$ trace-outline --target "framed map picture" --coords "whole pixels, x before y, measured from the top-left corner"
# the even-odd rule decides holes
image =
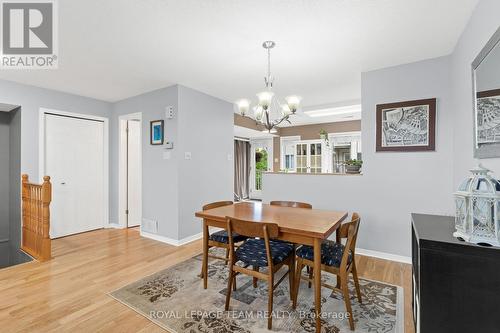
[[[376,124],[376,151],[397,151],[401,152],[430,151],[435,151],[436,107],[436,98],[428,99],[377,105]]]
[[[162,145],[164,140],[164,120],[156,120],[150,122],[150,141],[151,145]]]
[[[492,144],[500,143],[500,89],[484,91],[477,93],[477,108],[476,131],[477,145]]]

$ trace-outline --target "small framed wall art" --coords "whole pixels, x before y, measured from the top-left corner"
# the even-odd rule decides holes
[[[150,144],[153,145],[162,145],[164,140],[164,120],[156,120],[150,122]]]
[[[377,105],[376,124],[376,151],[395,151],[404,152],[427,151],[435,151],[436,109],[436,98],[430,99],[418,100],[395,103]]]

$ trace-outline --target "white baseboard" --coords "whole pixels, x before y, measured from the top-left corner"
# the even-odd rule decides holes
[[[141,230],[140,233],[141,236],[175,246],[181,246],[199,239],[203,238],[203,233],[200,233],[178,240],[155,234],[145,232]],[[410,264],[412,264],[411,257],[402,256],[388,253],[358,248],[356,250],[356,254],[388,260]],[[213,230],[210,231],[213,232]]]
[[[105,225],[105,228],[122,229],[125,228],[121,225],[116,223],[109,223]]]
[[[412,263],[411,257],[397,255],[389,253],[370,250],[360,248],[356,248],[356,254],[383,259],[400,262],[410,264]]]
[[[184,245],[186,244],[202,238],[203,238],[203,232],[196,234],[182,239],[177,242],[179,242],[179,246]]]
[[[174,239],[159,235],[146,232],[145,232],[141,230],[139,234],[143,237],[148,238],[174,246],[181,246],[191,242],[199,239],[203,237],[203,233],[199,233],[179,240]]]

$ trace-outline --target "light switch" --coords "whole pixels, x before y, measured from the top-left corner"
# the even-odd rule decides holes
[[[165,115],[167,119],[172,119],[174,116],[173,106],[167,106],[165,109]]]
[[[227,160],[230,161],[234,160],[233,159],[233,158],[232,154],[228,154],[227,156]]]
[[[171,156],[171,155],[170,151],[164,151],[163,154],[163,159],[165,160],[169,160]]]
[[[185,152],[185,158],[186,160],[190,160],[191,158],[191,152]]]

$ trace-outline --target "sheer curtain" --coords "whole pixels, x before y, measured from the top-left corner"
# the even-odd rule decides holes
[[[234,156],[235,154],[234,163],[234,191],[236,200],[240,200],[249,198],[249,187],[250,165],[251,152],[250,143],[245,141],[239,140],[234,140]]]

